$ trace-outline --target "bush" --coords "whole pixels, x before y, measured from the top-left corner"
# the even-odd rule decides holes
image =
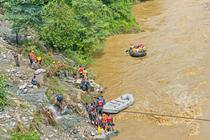
[[[0,110],[1,110],[5,107],[7,99],[6,96],[7,95],[6,82],[5,77],[2,75],[0,75]]]
[[[52,96],[56,93],[63,94],[64,93],[64,89],[60,86],[59,81],[60,80],[56,77],[50,77],[46,80],[48,81],[45,81],[48,86],[47,92],[45,93],[49,100],[50,100]]]

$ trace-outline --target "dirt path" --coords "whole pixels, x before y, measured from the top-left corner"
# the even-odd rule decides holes
[[[106,47],[103,55],[98,57],[92,68],[96,74],[98,82],[108,88],[106,97],[110,99],[118,96],[125,92],[133,92],[136,102],[129,110],[136,111],[160,113],[161,114],[185,116],[189,117],[210,118],[210,68],[210,2],[206,0],[199,1],[195,0],[155,0],[153,1],[144,3],[133,7],[133,12],[138,22],[142,25],[145,32],[137,34],[118,35],[108,38],[106,42]],[[116,139],[157,140],[209,140],[210,123],[163,117],[136,115],[132,114],[121,113],[115,117],[117,126],[121,133]],[[148,50],[148,55],[142,59],[137,59],[127,56],[124,51],[127,49],[130,43],[141,42],[145,43]]]

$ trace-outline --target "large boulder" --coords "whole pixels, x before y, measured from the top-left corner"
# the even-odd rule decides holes
[[[25,100],[28,102],[29,102],[34,105],[45,105],[49,102],[47,96],[46,97],[45,93],[47,89],[46,88],[43,88],[39,89],[33,89],[27,92],[29,93],[25,94],[21,94],[20,96]]]
[[[4,21],[0,23],[0,30],[1,28],[0,32],[0,36],[1,36],[3,40],[7,41],[9,44],[14,45],[15,45],[16,41],[16,34],[14,34],[14,32],[12,30],[11,26],[8,21]],[[21,41],[27,38],[23,35],[19,35],[18,40]]]
[[[46,72],[46,70],[44,69],[38,69],[33,73],[36,75],[38,75]]]

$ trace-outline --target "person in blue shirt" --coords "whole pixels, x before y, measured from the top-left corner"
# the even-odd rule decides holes
[[[104,96],[99,96],[99,100],[102,100],[104,106],[106,103],[106,102],[104,98],[102,97]]]
[[[37,86],[39,89],[40,85],[39,83],[36,79],[36,75],[35,77],[34,75],[31,81],[31,83],[33,86]]]
[[[54,98],[54,106],[55,106],[59,109],[57,111],[63,112],[64,110],[64,108],[65,104],[64,99],[62,95],[56,95]]]

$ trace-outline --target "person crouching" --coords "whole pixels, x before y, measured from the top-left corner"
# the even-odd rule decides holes
[[[57,111],[63,112],[64,108],[64,100],[62,95],[56,95],[54,98],[54,106],[58,107],[57,108]]]
[[[31,79],[31,84],[34,86],[38,86],[36,87],[40,88],[40,83],[36,80],[36,76],[33,76],[32,81]]]

